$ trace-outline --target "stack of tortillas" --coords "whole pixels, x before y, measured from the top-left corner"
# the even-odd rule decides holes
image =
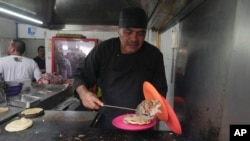
[[[136,115],[128,115],[130,114],[126,115],[123,119],[123,122],[126,123],[130,124],[143,125],[148,124],[152,121],[149,119],[145,119],[140,117]]]
[[[9,123],[5,126],[5,130],[9,132],[16,132],[24,130],[32,126],[33,122],[31,119],[27,119],[23,117],[23,118],[16,120],[13,121]]]
[[[0,114],[4,113],[8,111],[8,107],[0,107]]]
[[[148,124],[152,121],[150,120],[153,119],[157,113],[161,113],[161,110],[159,108],[161,107],[161,103],[157,100],[144,100],[137,106],[136,113],[137,114],[132,115],[128,115],[124,116],[123,121],[125,123],[132,124],[143,125]],[[141,116],[139,115],[144,115],[148,117],[149,118],[144,118]]]
[[[39,116],[44,114],[44,112],[43,108],[28,108],[30,109],[26,109],[20,113],[22,117],[31,118]]]

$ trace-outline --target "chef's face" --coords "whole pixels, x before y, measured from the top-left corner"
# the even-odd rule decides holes
[[[143,45],[146,33],[146,30],[142,28],[119,28],[118,33],[120,38],[121,46],[121,53],[124,54],[131,54],[137,52],[142,46]]]

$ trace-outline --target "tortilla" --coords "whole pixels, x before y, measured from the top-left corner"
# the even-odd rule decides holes
[[[8,107],[0,107],[0,114],[7,112],[9,109]]]
[[[20,113],[22,117],[30,118],[39,116],[44,114],[44,112],[43,108],[29,108],[31,109],[27,109],[23,111]]]
[[[126,115],[125,117],[124,115],[123,122],[128,124],[143,125],[148,124],[152,121],[149,119],[145,119],[140,117],[136,115]]]
[[[9,123],[5,126],[5,130],[9,132],[15,132],[22,131],[32,126],[33,125],[33,121],[29,119],[24,118],[20,118],[22,119],[15,120]]]

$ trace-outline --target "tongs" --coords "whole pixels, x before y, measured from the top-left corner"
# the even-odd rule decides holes
[[[140,112],[139,107],[139,105],[136,109],[125,107],[110,105],[106,105],[106,104],[102,106],[107,107],[114,108],[128,110],[135,111],[135,114],[139,117],[145,119],[152,119],[155,117],[153,116],[147,115]]]

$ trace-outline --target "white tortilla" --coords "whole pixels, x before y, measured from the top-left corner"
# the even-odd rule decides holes
[[[9,132],[16,132],[24,130],[32,126],[33,125],[33,121],[31,119],[21,118],[22,119],[15,120],[9,123],[5,126],[5,130]]]
[[[0,107],[0,114],[7,112],[9,109],[8,107]]]
[[[136,115],[127,115],[123,118],[123,122],[125,123],[139,125],[143,125],[148,124],[152,121],[150,119],[146,119],[139,117]]]
[[[29,108],[31,109],[27,109],[21,112],[22,115],[33,115],[41,113],[43,110],[42,108]]]

